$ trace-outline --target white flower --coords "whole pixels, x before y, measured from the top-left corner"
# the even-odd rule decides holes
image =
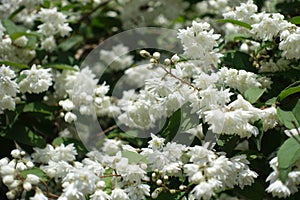
[[[51,158],[52,154],[54,153],[54,149],[52,145],[48,144],[47,144],[45,148],[43,149],[35,147],[33,148],[35,152],[31,155],[34,161],[40,163],[46,163],[44,164],[48,163]]]
[[[83,68],[80,72],[76,74],[73,84],[73,87],[72,87],[66,91],[69,95],[71,100],[77,109],[79,109],[79,112],[84,115],[89,115],[95,112],[95,107],[93,103],[94,100],[93,95],[94,97],[94,92],[97,87],[98,80],[96,78],[95,74],[87,67]]]
[[[253,2],[253,0],[248,0],[247,3],[241,3],[240,6],[238,6],[234,8],[234,11],[230,11],[226,13],[223,14],[223,17],[227,19],[229,18],[232,19],[243,21],[247,23],[248,23],[252,24],[253,20],[251,17],[253,14],[257,12],[258,8]]]
[[[41,48],[46,50],[50,52],[51,52],[57,47],[56,42],[53,36],[50,36],[48,37],[41,42]]]
[[[83,168],[79,166],[78,167],[69,169],[70,170],[63,179],[63,181],[62,185],[64,189],[63,190],[63,194],[60,196],[65,197],[68,199],[83,199],[85,195],[90,194],[94,192],[96,188],[96,184],[99,180],[99,177],[97,176],[91,171],[86,168]]]
[[[3,65],[0,68],[0,114],[6,109],[13,110],[15,107],[16,100],[16,96],[19,91],[19,87],[14,79],[16,78],[16,76],[13,70],[10,69],[10,67]]]
[[[77,120],[77,116],[73,113],[71,112],[67,112],[64,116],[64,120],[69,123],[71,123]]]
[[[66,15],[65,15],[60,12],[58,12],[56,7],[48,9],[41,8],[41,10],[38,14],[38,16],[43,23],[44,24],[42,24],[38,26],[39,30],[43,35],[48,36],[52,36],[56,34],[56,33],[60,33],[60,34],[62,37],[66,35],[72,30],[68,25],[66,22]]]
[[[178,37],[181,41],[183,46],[185,55],[193,59],[197,59],[197,62],[200,62],[201,65],[206,68],[211,65],[216,66],[218,62],[220,62],[219,58],[223,56],[217,53],[215,48],[218,44],[217,41],[221,36],[218,34],[213,34],[214,30],[210,29],[210,25],[206,22],[200,23],[193,21],[192,26],[185,29],[179,29]]]
[[[285,130],[284,133],[289,137],[293,137],[299,135],[300,135],[300,128],[294,128],[296,129]]]
[[[112,190],[111,199],[112,200],[129,200],[129,197],[128,196],[123,189],[117,188],[116,188]]]
[[[148,147],[154,149],[152,150],[157,150],[161,149],[164,145],[165,138],[164,140],[164,138],[160,138],[155,135],[152,133],[151,134],[152,141],[151,139],[148,143],[149,144]]]
[[[100,60],[104,61],[106,65],[108,65],[111,69],[115,71],[124,70],[124,69],[129,67],[133,62],[133,56],[127,55],[125,55],[129,53],[130,49],[122,44],[117,44],[119,45],[113,46],[111,51],[105,50],[101,50],[100,53]]]
[[[276,181],[269,185],[267,189],[266,190],[267,192],[272,193],[273,196],[278,196],[280,198],[285,198],[291,195],[291,192],[289,188],[279,180],[276,180]]]
[[[20,47],[25,47],[27,45],[28,41],[27,37],[26,36],[22,36],[14,40],[14,44]]]
[[[30,200],[48,200],[48,199],[39,188],[36,188],[35,191],[35,195],[32,197],[30,197]]]
[[[31,93],[40,93],[48,90],[49,86],[53,85],[52,84],[52,74],[50,73],[51,69],[41,69],[43,68],[38,69],[36,65],[33,65],[30,70],[24,70],[19,74],[24,75],[25,75],[25,78],[19,83],[20,89],[21,92],[24,93],[26,92]]]
[[[278,34],[281,30],[283,30],[289,26],[293,25],[284,20],[284,16],[280,14],[276,13],[270,14],[261,13],[263,14],[257,14],[258,18],[259,18],[259,22],[251,25],[252,29],[251,28],[251,33],[252,33],[258,38],[264,41],[271,40],[273,40]]]
[[[75,156],[77,155],[77,152],[75,148],[73,143],[70,144],[66,146],[63,144],[59,145],[61,146],[56,147],[51,157],[51,160],[56,161],[71,161],[75,160]]]
[[[109,200],[111,199],[109,195],[104,191],[99,189],[97,189],[90,197],[91,200]]]
[[[146,184],[137,184],[139,185],[134,185],[127,188],[126,187],[126,192],[127,192],[130,199],[131,200],[144,200],[147,198],[144,196],[150,196],[150,186]]]
[[[38,184],[40,182],[40,178],[37,176],[33,174],[29,174],[26,176],[26,180],[25,181],[30,183],[33,184]]]
[[[11,151],[11,154],[13,158],[20,158],[21,152],[19,149],[15,149]]]
[[[259,78],[258,75],[255,74],[251,72],[247,72],[244,70],[229,69],[225,67],[223,67],[219,70],[218,74],[220,79],[218,80],[222,83],[225,84],[230,87],[238,90],[242,93],[244,93],[247,89],[257,87],[262,87],[262,83],[261,83]],[[269,79],[268,82],[271,82]]]
[[[110,155],[114,155],[121,150],[122,141],[118,141],[114,139],[105,139],[104,143],[101,149],[102,150],[104,154]]]
[[[221,184],[222,183],[216,180],[214,181],[209,180],[208,182],[202,182],[195,186],[191,192],[197,200],[198,199],[209,200],[214,194],[214,190],[216,190]]]
[[[294,26],[294,27],[288,30],[288,29],[282,32],[280,35],[281,42],[279,44],[279,49],[283,51],[282,56],[288,59],[294,59],[292,58],[299,59],[300,57],[300,46],[299,48],[300,42],[300,28]]]
[[[59,105],[62,106],[65,111],[72,111],[70,110],[74,109],[75,105],[73,103],[70,99],[65,99],[67,100],[63,100],[59,101]]]

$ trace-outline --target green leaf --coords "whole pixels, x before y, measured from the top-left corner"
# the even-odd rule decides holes
[[[72,138],[70,138],[58,137],[54,139],[52,143],[55,146],[60,146],[62,144],[66,145],[73,144],[76,149],[78,153],[82,154],[86,154],[88,151],[82,142],[76,139]]]
[[[253,138],[255,143],[258,150],[259,151],[261,151],[261,146],[262,140],[264,133],[263,124],[262,120],[258,120],[260,121],[256,121],[253,125],[257,127],[259,131],[258,135],[254,138]]]
[[[21,6],[14,11],[9,17],[10,21],[11,20],[19,13],[26,8],[25,7],[23,4],[22,6]]]
[[[179,131],[182,116],[180,115],[182,114],[181,111],[183,110],[179,109],[177,111],[173,113],[173,114],[167,121],[165,125],[160,134],[160,136],[166,139],[166,142],[168,142],[172,140]]]
[[[77,35],[73,36],[71,36],[71,37],[67,39],[63,42],[60,44],[59,45],[59,49],[60,47],[63,51],[67,51],[80,44],[84,41],[84,40],[83,36]]]
[[[232,19],[221,19],[217,20],[217,22],[224,23],[231,23],[245,28],[250,29],[251,29],[251,25],[247,23],[240,21]]]
[[[292,129],[296,127],[295,126],[293,123],[293,122],[297,124],[295,125],[298,126],[300,125],[300,99],[298,99],[295,105],[292,105],[292,107],[284,108],[286,107],[278,107],[277,110],[277,114],[280,121],[280,122],[284,124],[284,126],[288,128],[288,129]]]
[[[252,72],[256,72],[256,69],[255,69],[250,61],[251,58],[249,54],[239,51],[228,51],[224,56],[222,59],[224,64],[232,68],[234,68],[240,70],[244,70]]]
[[[249,89],[245,91],[244,95],[246,99],[247,100],[251,103],[253,104],[253,103],[257,102],[257,101],[263,94],[266,90],[265,88],[261,89],[263,88],[249,88]]]
[[[42,103],[43,102],[32,102],[30,103],[29,103],[25,105],[24,104],[23,112],[36,112],[46,114],[53,114],[53,111],[58,110],[58,107],[50,106],[47,105]]]
[[[7,66],[11,66],[16,67],[22,69],[29,69],[30,67],[24,64],[14,62],[8,61],[6,61],[0,60],[0,64],[3,64]]]
[[[51,68],[59,70],[67,70],[78,71],[78,69],[77,69],[72,66],[64,64],[47,64],[42,66],[46,68]]]
[[[235,33],[231,33],[233,34],[229,34],[225,36],[225,39],[227,42],[232,41],[243,40],[247,40],[245,39],[251,40],[251,37],[247,35],[243,34]]]
[[[265,103],[265,105],[270,105],[268,106],[274,105],[277,101],[277,97],[272,97],[274,98],[268,99]]]
[[[34,33],[20,32],[15,32],[10,35],[10,36],[12,40],[14,40],[22,36],[31,37],[29,36],[39,37],[40,35],[41,34]]]
[[[295,138],[290,138],[284,142],[279,149],[278,154],[278,160],[279,178],[284,182],[285,182],[287,178],[288,174],[291,170],[293,166],[300,158],[300,145],[296,140]],[[296,136],[297,139],[300,140],[300,135]]]
[[[148,164],[149,163],[146,157],[139,154],[138,153],[126,150],[124,150],[120,153],[122,153],[122,157],[128,158],[129,162],[130,163],[134,164],[143,162],[144,163]]]
[[[12,21],[8,19],[3,19],[5,20],[1,20],[2,24],[5,28],[7,33],[11,36],[13,34],[17,32],[26,32],[26,28],[22,26],[18,26]]]
[[[44,171],[37,167],[33,167],[33,168],[25,170],[21,172],[21,176],[25,179],[26,178],[28,174],[32,174],[38,176],[40,179],[41,180],[44,182],[46,182],[48,179],[47,175]]]
[[[300,92],[300,81],[298,81],[290,85],[282,91],[281,92],[278,96],[277,99],[278,101],[282,101],[283,100],[289,96],[293,94],[298,93]]]
[[[44,138],[41,136],[36,134],[28,127],[23,124],[19,121],[18,121],[11,127],[13,128],[8,129],[4,137],[10,139],[14,140],[22,144],[24,144],[35,147],[43,148],[46,146],[46,142]]]
[[[296,16],[292,18],[289,20],[290,23],[298,25],[299,23],[300,25],[300,16]]]
[[[243,199],[254,200],[260,200],[264,199],[265,193],[264,186],[265,185],[260,182],[256,181],[251,185],[250,186],[246,186],[242,189],[238,188],[236,188],[235,192],[237,192],[237,194],[241,195],[247,198],[243,198]],[[232,199],[230,198],[223,198],[226,199]]]

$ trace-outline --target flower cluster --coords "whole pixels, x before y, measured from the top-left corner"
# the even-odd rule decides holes
[[[9,190],[6,194],[9,199],[24,196],[23,189],[26,191],[35,190],[35,196],[31,197],[30,200],[41,199],[45,199],[52,196],[60,200],[71,199],[84,199],[86,195],[93,199],[110,199],[114,200],[123,199],[146,199],[146,196],[151,196],[155,199],[160,193],[169,191],[175,193],[191,189],[192,191],[189,198],[200,199],[210,199],[216,192],[231,188],[237,185],[242,188],[246,185],[251,185],[257,176],[255,172],[250,170],[248,166],[249,163],[244,155],[228,158],[223,155],[218,154],[201,146],[188,147],[173,142],[165,143],[163,138],[159,138],[152,133],[152,137],[147,148],[137,149],[129,145],[122,145],[119,141],[111,140],[106,140],[102,152],[94,150],[88,153],[86,157],[80,162],[76,160],[77,151],[72,144],[66,146],[62,144],[55,147],[48,144],[44,149],[34,148],[34,152],[30,157],[25,157],[25,152],[15,149],[11,153],[14,159],[10,160],[6,158],[1,159],[0,170],[2,180]],[[186,177],[192,182],[191,186],[181,184],[179,188],[167,188],[171,181],[171,177]],[[50,180],[54,181],[58,188],[64,191],[60,194],[56,194],[56,191],[41,192],[44,184]],[[158,187],[150,190],[149,182],[155,183]],[[112,189],[110,193],[107,184],[112,184]],[[39,169],[35,168],[33,163],[39,163]],[[139,157],[142,159],[138,160],[131,156]],[[114,154],[110,149],[114,148]],[[45,173],[47,176],[40,176]]]
[[[13,110],[15,107],[16,100],[16,96],[19,91],[19,87],[15,80],[16,76],[13,70],[11,70],[8,66],[2,65],[0,68],[0,86],[1,90],[0,95],[0,113],[1,113],[6,109]]]
[[[251,191],[256,190],[258,186],[266,186],[264,195],[260,191],[255,198],[296,198],[300,183],[299,156],[289,152],[299,152],[300,119],[299,112],[300,31],[298,14],[287,6],[299,5],[294,1],[264,1],[265,5],[257,5],[258,1],[248,0],[240,2],[228,0],[195,1],[191,0],[54,0],[0,0],[0,141],[1,145],[0,172],[0,198],[40,200],[54,199],[61,200],[75,199],[108,200],[183,199],[230,199],[231,195],[241,196],[252,199]],[[135,31],[122,31],[137,26],[156,26]],[[176,35],[171,31],[159,26],[178,30]]]
[[[299,50],[300,52],[299,45],[299,27],[291,23],[286,20],[284,20],[284,16],[278,13],[257,13],[258,7],[252,2],[254,1],[250,0],[246,3],[242,3],[240,6],[236,7],[234,11],[230,11],[222,15],[228,19],[233,19],[245,22],[251,25],[250,33],[256,38],[262,41],[268,41],[276,39],[278,36],[280,39],[278,48],[282,51],[282,56],[287,59],[299,59]],[[244,27],[242,31],[245,31]]]
[[[29,191],[34,187],[32,186],[36,185],[40,183],[40,178],[34,174],[31,174],[29,170],[27,173],[27,170],[33,169],[34,165],[34,164],[30,159],[25,157],[26,152],[16,149],[11,152],[12,160],[10,160],[7,158],[2,158],[0,161],[0,172],[2,179],[3,183],[7,186],[9,190],[6,194],[7,198],[10,199],[17,199],[25,189],[25,191]]]

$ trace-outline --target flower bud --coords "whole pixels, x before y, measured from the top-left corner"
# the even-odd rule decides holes
[[[19,158],[21,153],[19,149],[15,149],[11,151],[11,154],[13,158]]]
[[[160,179],[159,178],[156,182],[156,183],[158,186],[162,185],[162,180]]]
[[[172,56],[171,61],[174,63],[178,62],[180,59],[178,55],[176,54]]]
[[[160,53],[158,52],[154,52],[153,54],[153,58],[157,60],[160,58]]]
[[[149,58],[151,56],[149,52],[145,50],[141,50],[140,53],[141,56],[147,58]]]
[[[23,184],[23,188],[27,191],[29,191],[33,188],[32,187],[31,183],[27,182],[26,180]]]
[[[157,198],[159,194],[163,191],[163,188],[161,187],[157,188],[156,188],[151,195],[152,198],[155,199]]]
[[[174,189],[172,189],[168,191],[172,194],[175,194],[176,192],[176,190]]]
[[[166,65],[170,65],[171,64],[171,60],[167,58],[167,59],[164,60],[164,64]]]
[[[14,190],[12,190],[8,192],[7,191],[6,195],[8,199],[15,199],[16,197],[17,192]]]

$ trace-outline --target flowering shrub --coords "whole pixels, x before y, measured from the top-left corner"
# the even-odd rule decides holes
[[[167,199],[185,200],[204,199],[273,199],[277,198],[298,199],[300,180],[300,67],[300,19],[299,14],[300,1],[248,1],[212,0],[206,1],[180,0],[166,1],[150,0],[53,0],[3,0],[0,4],[0,148],[0,199],[27,199],[31,200],[54,199],[62,200],[73,199],[112,200]]]

